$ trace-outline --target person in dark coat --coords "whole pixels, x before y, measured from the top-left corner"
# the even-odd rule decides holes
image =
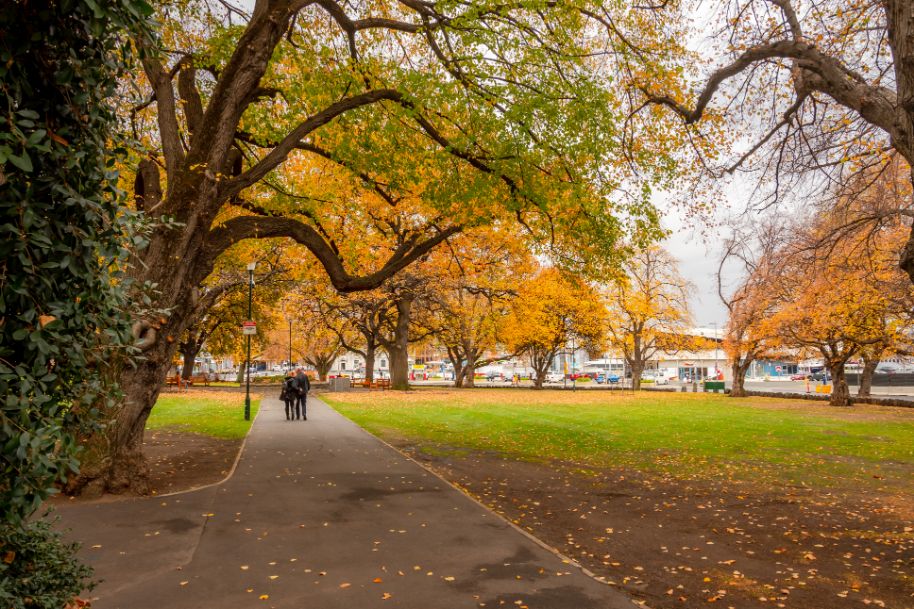
[[[291,372],[289,372],[283,382],[280,398],[285,403],[285,408],[286,420],[291,420],[293,415],[296,403],[298,398],[296,381]]]
[[[310,381],[308,377],[302,369],[299,369],[295,378],[296,385],[297,399],[295,407],[295,419],[300,419],[307,420],[306,411],[306,402],[307,394],[310,389]]]

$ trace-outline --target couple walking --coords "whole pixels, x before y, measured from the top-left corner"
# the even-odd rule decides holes
[[[294,376],[290,370],[283,383],[280,399],[284,400],[285,408],[286,420],[300,419],[307,420],[306,411],[306,402],[307,394],[310,389],[310,380],[300,367]]]

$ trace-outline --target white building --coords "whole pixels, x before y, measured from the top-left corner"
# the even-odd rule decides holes
[[[365,362],[363,357],[356,353],[347,351],[336,358],[330,369],[329,374],[335,376],[365,377]],[[389,378],[389,357],[384,351],[377,351],[375,355],[374,370],[374,378]]]

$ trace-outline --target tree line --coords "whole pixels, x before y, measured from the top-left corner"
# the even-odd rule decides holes
[[[844,368],[851,358],[862,362],[858,396],[868,398],[877,366],[884,357],[912,354],[914,295],[905,273],[898,265],[898,251],[907,238],[908,224],[896,213],[875,224],[870,220],[887,209],[909,208],[910,184],[903,176],[904,165],[896,163],[878,171],[862,171],[835,198],[830,197],[795,218],[768,220],[749,227],[736,228],[726,243],[718,275],[719,294],[730,313],[724,346],[730,358],[734,382],[731,396],[745,396],[743,381],[752,362],[766,358],[821,359],[832,380],[831,404],[848,406],[851,401]],[[738,268],[742,278],[733,290],[726,289],[725,267]]]

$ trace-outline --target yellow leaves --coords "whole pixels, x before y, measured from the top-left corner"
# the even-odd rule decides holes
[[[538,275],[520,287],[518,296],[512,305],[512,312],[503,327],[502,338],[511,351],[535,351],[548,352],[564,348],[573,332],[579,343],[590,343],[595,346],[603,342],[606,309],[600,296],[593,288],[582,280],[562,273],[555,268],[544,268]]]

